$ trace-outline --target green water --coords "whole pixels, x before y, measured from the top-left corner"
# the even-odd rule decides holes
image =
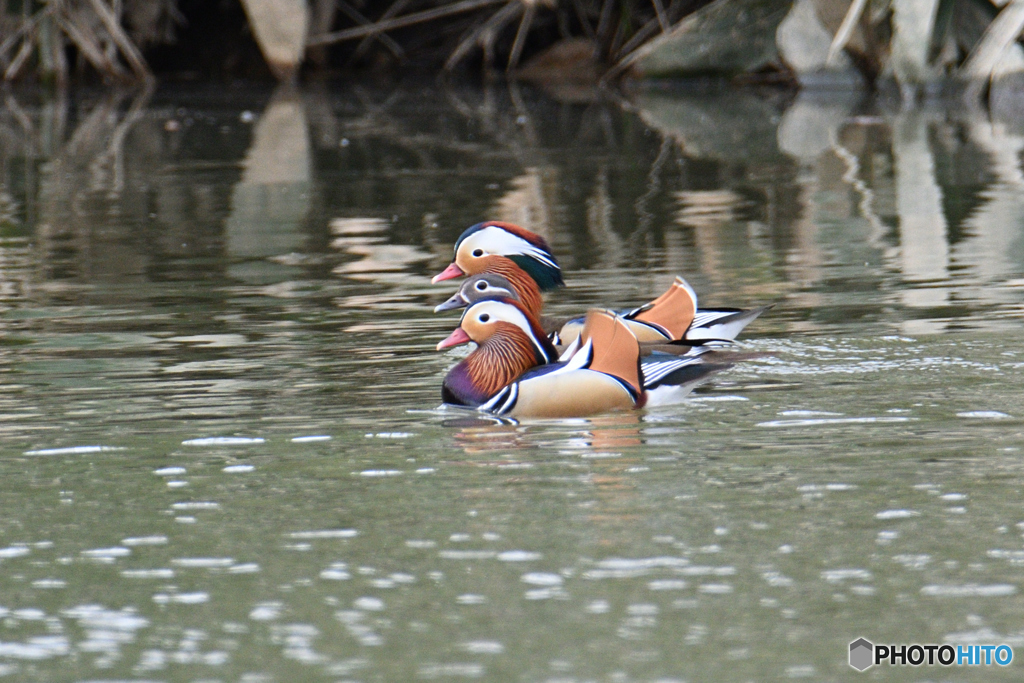
[[[14,681],[530,681],[1017,680],[1024,652],[1024,470],[1022,306],[1024,302],[1024,124],[957,106],[902,111],[883,102],[680,89],[569,103],[526,89],[380,88],[323,85],[289,93],[166,89],[149,96],[84,94],[59,102],[13,92],[0,114],[0,679]],[[458,318],[430,313],[452,287],[430,285],[463,228],[488,217],[512,220],[547,234],[569,285],[548,299],[552,313],[643,303],[683,273],[708,305],[776,305],[745,332],[743,349],[767,354],[719,375],[680,406],[580,420],[495,424],[439,408],[441,378],[463,351],[434,352]],[[876,667],[860,674],[847,665],[847,643],[862,636],[877,643],[1009,644],[1018,650],[1010,667]]]

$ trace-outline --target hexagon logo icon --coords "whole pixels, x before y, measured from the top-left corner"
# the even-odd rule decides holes
[[[863,638],[859,638],[849,644],[849,665],[859,671],[864,671],[873,665],[873,644],[869,641]]]

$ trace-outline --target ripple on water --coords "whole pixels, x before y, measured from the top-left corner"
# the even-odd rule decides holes
[[[521,581],[530,585],[543,586],[559,586],[564,582],[564,578],[560,575],[552,573],[542,572],[529,572],[520,577]]]
[[[920,591],[923,596],[934,597],[964,598],[969,597],[1002,597],[1012,595],[1017,592],[1016,586],[1009,584],[990,584],[986,585],[980,584],[933,584],[922,587]]]
[[[152,600],[159,605],[173,604],[192,605],[205,603],[209,601],[210,597],[208,593],[203,591],[197,591],[186,593],[157,593],[152,596]]]
[[[228,446],[255,445],[265,443],[265,439],[257,437],[205,437],[186,440],[182,442],[182,445],[191,446]]]
[[[893,556],[892,560],[911,570],[923,570],[931,560],[931,556],[927,554],[899,554]]]
[[[382,611],[385,609],[385,605],[384,601],[378,598],[370,596],[364,596],[356,599],[353,603],[353,605],[356,609],[366,611]]]
[[[1011,418],[1011,415],[998,411],[967,411],[955,413],[957,417],[975,419],[995,419],[995,420]]]
[[[70,654],[70,644],[66,637],[60,635],[32,636],[24,642],[0,642],[0,658],[6,658],[18,660],[32,660],[37,661]]]
[[[920,515],[920,512],[914,510],[904,509],[892,509],[876,513],[875,518],[880,520],[901,519],[916,517]]]
[[[786,410],[779,412],[779,415],[789,417],[835,417],[842,416],[842,413],[826,411],[805,410],[797,409],[792,410]]]
[[[334,562],[326,569],[321,571],[319,575],[321,579],[330,580],[347,580],[351,578],[351,574],[347,571],[347,563],[343,562]]]
[[[665,556],[661,557],[641,558],[608,558],[598,561],[594,568],[583,572],[582,576],[586,579],[596,580],[610,578],[614,579],[633,578],[647,575],[658,569],[670,569],[678,571],[684,568],[689,568],[690,562],[687,558]]]
[[[987,552],[987,556],[995,559],[1003,559],[1008,560],[1011,564],[1020,565],[1024,565],[1024,550],[1015,550],[993,549],[988,551]]]
[[[817,675],[816,668],[812,665],[793,665],[786,668],[785,673],[788,678],[811,678]]]
[[[111,563],[115,562],[117,558],[129,556],[132,552],[130,548],[117,546],[117,547],[103,548],[84,550],[80,553],[84,558],[103,563]]]
[[[284,604],[280,602],[270,602],[258,603],[249,613],[249,618],[256,621],[270,621],[279,618],[284,608]]]
[[[172,504],[171,507],[174,510],[207,510],[218,509],[221,507],[219,503],[211,501],[186,501]]]
[[[1012,647],[1019,647],[1024,646],[1024,632],[1020,631],[1005,634],[1001,634],[988,627],[983,627],[976,630],[953,633],[946,635],[942,642],[969,644],[980,644],[997,643],[1010,645]]]
[[[204,568],[209,569],[230,567],[235,564],[234,558],[176,558],[171,560],[171,564],[179,567],[188,568]]]
[[[798,419],[788,420],[776,420],[758,423],[757,426],[774,428],[783,427],[809,427],[830,425],[853,424],[894,423],[906,422],[917,419],[909,417],[888,417],[884,416],[874,417],[827,418]]]
[[[487,602],[486,596],[478,594],[464,594],[456,597],[456,603],[463,605],[480,605]]]
[[[133,537],[122,539],[122,545],[127,546],[137,546],[160,545],[168,544],[168,537],[164,535],[151,535],[153,536]]]
[[[838,583],[849,580],[868,581],[873,578],[872,573],[866,569],[852,568],[846,568],[842,569],[826,570],[821,572],[821,578],[830,583]]]
[[[830,483],[825,485],[809,484],[801,485],[797,487],[797,491],[802,492],[833,491],[847,491],[857,489],[857,485],[838,483]]]
[[[89,445],[85,446],[78,446],[58,448],[33,450],[24,452],[24,455],[35,456],[64,455],[69,454],[86,454],[126,450],[121,447],[117,447],[97,445]]]
[[[482,664],[476,663],[433,663],[422,665],[417,671],[417,677],[429,680],[459,678],[479,678],[483,676],[485,672],[485,668]]]
[[[770,586],[777,587],[789,587],[794,585],[794,580],[778,571],[766,571],[762,573],[762,577]]]
[[[503,551],[497,555],[497,560],[505,562],[524,562],[542,559],[542,554],[540,553],[521,550]]]
[[[504,652],[505,648],[503,644],[497,641],[477,640],[462,643],[460,648],[472,654],[500,654]]]
[[[169,579],[175,576],[174,570],[169,568],[158,568],[154,569],[140,569],[122,570],[120,574],[126,578],[155,579]]]
[[[327,529],[325,530],[313,530],[292,532],[288,534],[289,538],[300,540],[325,539],[346,539],[358,536],[358,531],[354,529]]]
[[[401,470],[393,469],[371,469],[354,473],[352,473],[362,477],[388,477],[399,476],[405,473]]]
[[[487,550],[443,550],[438,552],[438,556],[443,559],[464,560],[480,560],[493,558],[497,556],[497,551]]]

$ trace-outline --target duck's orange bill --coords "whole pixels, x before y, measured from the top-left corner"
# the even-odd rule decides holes
[[[438,343],[436,349],[439,350],[462,344],[467,343],[471,340],[467,333],[460,327],[454,330],[446,339]]]
[[[433,284],[465,275],[465,273],[457,264],[453,262],[447,268],[432,279]]]

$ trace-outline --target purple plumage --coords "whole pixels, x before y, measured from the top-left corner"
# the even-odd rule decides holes
[[[473,380],[469,367],[468,359],[464,359],[452,368],[447,374],[442,385],[442,402],[449,404],[476,407],[484,403],[490,398]]]

